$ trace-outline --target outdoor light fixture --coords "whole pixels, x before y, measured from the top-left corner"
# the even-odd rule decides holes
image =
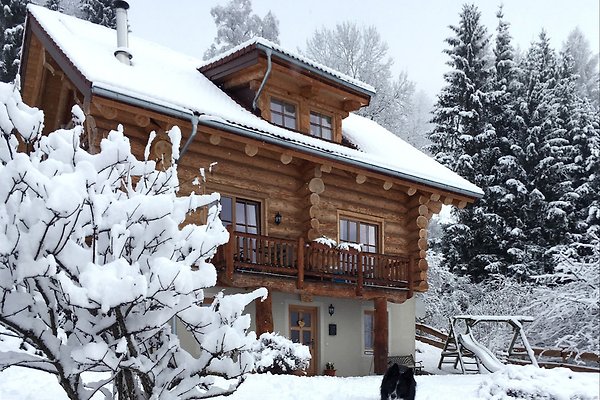
[[[277,225],[279,225],[281,223],[282,219],[282,215],[278,212],[277,212],[274,219],[274,223]]]
[[[333,316],[333,315],[335,311],[335,306],[334,308],[333,304],[330,304],[328,308],[329,315],[332,316]]]

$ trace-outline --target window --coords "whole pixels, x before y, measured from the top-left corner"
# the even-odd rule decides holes
[[[333,140],[332,123],[332,117],[328,116],[314,112],[310,112],[310,131],[311,135],[322,138],[328,140]]]
[[[255,201],[234,197],[222,196],[221,201],[222,209],[220,215],[221,220],[226,227],[235,224],[235,231],[255,235],[260,234],[260,203]],[[245,235],[237,235],[237,250],[236,259],[243,262],[255,263],[257,260],[257,248],[258,242],[256,237]]]
[[[363,252],[377,253],[379,248],[378,243],[378,225],[368,223],[356,220],[353,220],[345,218],[340,218],[339,223],[339,236],[341,242],[345,242],[361,244]]]
[[[293,129],[297,129],[296,124],[296,108],[294,105],[277,99],[271,98],[270,108],[271,118],[271,122],[277,125],[287,128]]]
[[[374,347],[374,310],[365,310],[363,313],[363,346],[365,354],[372,354]]]
[[[254,234],[260,234],[260,203],[253,201],[235,197],[221,196],[221,202],[222,208],[220,217],[225,226],[230,226],[235,220],[235,231]]]

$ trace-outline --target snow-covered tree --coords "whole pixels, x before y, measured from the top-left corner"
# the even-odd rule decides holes
[[[0,217],[0,327],[0,336],[10,335],[22,341],[19,349],[0,353],[0,369],[15,365],[41,370],[55,375],[69,399],[88,399],[96,392],[121,400],[158,399],[195,399],[230,393],[240,384],[245,374],[254,370],[256,335],[249,331],[250,317],[241,313],[247,304],[267,294],[265,288],[244,294],[226,295],[218,293],[210,307],[203,307],[203,289],[216,285],[216,271],[210,261],[218,246],[228,241],[228,235],[219,218],[219,194],[178,196],[177,158],[181,135],[176,126],[168,134],[173,146],[171,165],[157,172],[154,161],[139,161],[132,155],[129,141],[120,128],[109,133],[97,154],[89,154],[78,145],[83,131],[84,114],[77,106],[73,107],[73,128],[42,135],[43,113],[22,103],[17,85],[0,84]],[[169,325],[175,321],[186,328],[197,343],[200,355],[194,356],[183,348]],[[206,225],[183,224],[188,213],[205,207],[207,216]],[[145,154],[147,158],[154,136],[152,132]],[[86,372],[103,372],[92,377]]]
[[[433,99],[428,96],[426,92],[422,90],[418,90],[414,94],[412,98],[410,110],[407,117],[408,119],[407,124],[406,135],[401,135],[405,140],[415,147],[423,151],[427,151],[428,146],[431,144],[428,137],[427,133],[431,131],[433,127],[430,122],[432,117]]]
[[[115,0],[81,0],[80,8],[83,14],[83,18],[91,22],[111,28],[116,28],[116,12],[113,4]]]
[[[61,2],[61,0],[47,0],[45,4],[43,5],[47,8],[54,11],[62,11]]]
[[[449,46],[444,52],[451,57],[447,64],[453,69],[444,75],[447,84],[442,90],[435,105],[433,118],[434,128],[430,135],[432,152],[439,161],[468,179],[485,189],[493,178],[492,167],[503,154],[500,148],[500,141],[487,111],[490,99],[492,67],[488,53],[489,36],[486,29],[480,22],[480,13],[475,5],[465,5],[461,11],[459,25],[449,27],[455,35],[445,40]],[[457,210],[458,222],[447,227],[442,244],[446,261],[454,268],[470,274],[478,279],[485,275],[487,268],[498,263],[497,246],[495,235],[497,228],[502,222],[498,215],[486,209],[485,199],[476,205],[463,210]]]
[[[217,35],[214,42],[211,46],[204,54],[204,59],[207,60],[236,46],[254,37],[261,37],[279,44],[279,21],[270,11],[262,18],[255,14],[252,14],[252,4],[251,0],[231,0],[225,6],[216,6],[211,9],[211,14],[217,27]]]
[[[455,171],[467,172],[466,177],[472,177],[468,170],[469,158],[474,155],[477,147],[476,136],[482,134],[486,129],[486,116],[484,111],[490,84],[490,69],[488,51],[489,36],[486,28],[480,23],[481,14],[475,5],[464,5],[459,16],[459,24],[449,26],[454,35],[445,40],[449,47],[443,51],[451,58],[447,63],[452,70],[444,74],[446,85],[438,96],[438,100],[434,108],[434,116],[432,121],[435,125],[434,130],[429,134],[432,142],[431,151],[440,162]]]
[[[594,54],[591,49],[589,42],[579,28],[575,28],[569,35],[563,46],[563,52],[569,55],[573,60],[575,72],[577,75],[577,85],[580,96],[588,99],[597,109],[600,108],[600,87],[599,62],[598,53]]]
[[[582,262],[565,254],[557,255],[559,261],[555,273],[536,276],[534,280],[523,282],[501,275],[494,275],[484,282],[473,282],[467,277],[454,274],[443,265],[441,254],[432,253],[428,257],[431,275],[429,292],[418,295],[423,299],[425,306],[425,315],[421,318],[421,322],[442,330],[448,329],[448,317],[461,314],[478,315],[526,315],[534,317],[534,321],[523,326],[531,345],[549,348],[564,348],[577,352],[600,352],[600,343],[597,339],[600,334],[600,298],[600,243],[596,235],[589,249],[593,249],[593,256]],[[493,324],[487,325],[481,324],[475,334],[480,342],[491,349],[506,351],[511,332],[505,326]]]
[[[353,22],[345,22],[337,24],[334,28],[321,27],[314,32],[312,37],[307,40],[305,54],[310,58],[334,69],[373,86],[376,92],[369,106],[361,109],[357,113],[377,122],[399,136],[406,137],[407,120],[411,110],[411,102],[414,90],[414,85],[408,78],[407,73],[402,73],[394,80],[391,70],[393,60],[388,54],[388,45],[381,37],[375,26],[361,27]]]
[[[521,308],[521,312],[538,317],[529,328],[535,344],[565,348],[577,352],[591,351],[600,353],[600,343],[598,339],[600,331],[600,237],[595,233],[590,235],[591,239],[587,246],[590,253],[583,261],[580,257],[573,258],[570,252],[557,255],[557,266],[554,273],[535,277],[539,284],[534,287],[529,301]]]
[[[0,18],[0,81],[5,82],[10,82],[15,79],[19,69],[22,43],[24,30],[24,24],[26,17],[26,6],[30,0],[0,0],[0,4],[2,7],[2,18]]]

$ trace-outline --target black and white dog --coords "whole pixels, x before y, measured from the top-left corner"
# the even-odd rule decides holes
[[[400,366],[395,362],[386,372],[383,378],[380,389],[381,395],[381,400],[415,400],[416,383],[412,369],[404,366]]]

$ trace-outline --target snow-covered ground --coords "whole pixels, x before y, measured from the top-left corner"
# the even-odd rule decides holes
[[[598,400],[600,396],[600,375],[592,373],[574,373],[565,369],[544,370],[531,367],[510,366],[502,371],[492,374],[470,375],[451,375],[451,369],[444,371],[445,375],[417,376],[417,400],[468,400],[472,399],[499,400],[529,399],[536,400]],[[377,400],[381,376],[353,377],[347,378],[318,376],[313,377],[277,376],[269,375],[250,375],[233,396],[216,398],[221,400]],[[12,367],[0,373],[0,400],[67,400],[56,380],[48,374],[16,367]],[[419,342],[417,358],[423,361],[426,371],[436,371],[439,350]]]

